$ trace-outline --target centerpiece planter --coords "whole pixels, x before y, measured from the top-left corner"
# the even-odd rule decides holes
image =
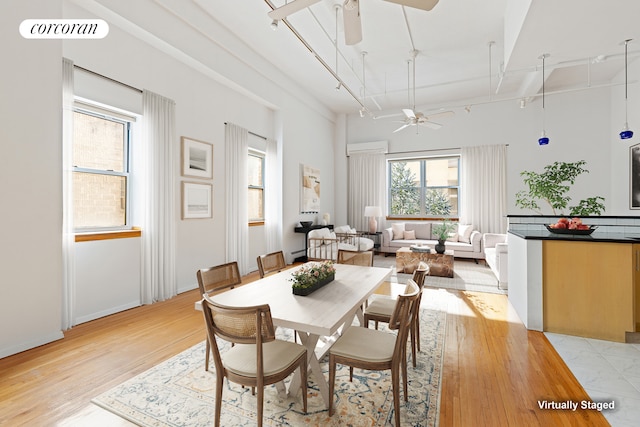
[[[325,261],[323,262],[312,262],[305,264],[299,269],[292,273],[292,278],[290,279],[293,283],[292,288],[293,295],[306,296],[321,288],[335,279],[335,268],[332,261]]]

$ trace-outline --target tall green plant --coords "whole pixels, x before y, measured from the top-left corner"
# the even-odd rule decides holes
[[[539,214],[543,214],[538,201],[544,201],[551,207],[554,215],[562,215],[562,211],[566,209],[571,199],[567,194],[570,188],[580,174],[589,172],[584,166],[587,161],[581,160],[573,163],[563,162],[555,162],[545,167],[543,172],[523,171],[520,175],[524,177],[523,181],[528,187],[528,191],[522,190],[516,194],[516,206],[534,211]],[[597,196],[581,200],[576,206],[570,206],[569,216],[578,216],[599,215],[605,210],[604,197]]]
[[[392,164],[391,171],[391,213],[397,215],[408,215],[419,214],[420,210],[420,195],[418,190],[415,185],[416,178],[409,168],[406,168],[406,162],[397,162]]]

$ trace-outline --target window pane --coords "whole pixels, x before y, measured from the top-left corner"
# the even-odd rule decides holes
[[[401,162],[391,162],[390,215],[416,215],[420,213],[420,161],[401,161]]]
[[[443,158],[441,159],[432,159],[426,160],[426,186],[431,187],[458,186],[458,158]]]
[[[458,192],[457,188],[444,188],[442,189],[427,189],[425,196],[425,214],[431,216],[458,216],[458,198],[457,196]]]
[[[126,225],[126,177],[88,173],[75,172],[73,184],[74,196],[74,220],[75,228],[100,227],[117,227]]]
[[[124,123],[93,116],[79,112],[74,112],[73,161],[75,167],[90,169],[110,170],[118,172],[125,172],[124,144],[125,138],[125,127]]]
[[[263,171],[263,158],[258,156],[248,155],[248,185],[262,187],[263,185],[263,179],[262,175]]]
[[[248,191],[248,215],[250,221],[262,220],[264,219],[263,200],[263,190],[261,189],[250,188]]]

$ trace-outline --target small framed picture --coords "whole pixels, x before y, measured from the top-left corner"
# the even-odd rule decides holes
[[[182,219],[193,219],[212,218],[212,185],[210,184],[195,183],[191,182],[182,182]]]
[[[202,141],[200,141],[183,136],[181,137],[182,151],[182,175],[186,176],[213,179],[213,174],[212,166],[213,162],[213,145]]]

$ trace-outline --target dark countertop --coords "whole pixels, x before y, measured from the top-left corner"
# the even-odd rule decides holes
[[[509,233],[524,239],[537,240],[551,240],[574,241],[597,242],[630,243],[640,243],[640,234],[631,234],[608,232],[600,232],[596,229],[591,235],[578,235],[558,234],[552,233],[545,229],[538,230],[509,230]]]

